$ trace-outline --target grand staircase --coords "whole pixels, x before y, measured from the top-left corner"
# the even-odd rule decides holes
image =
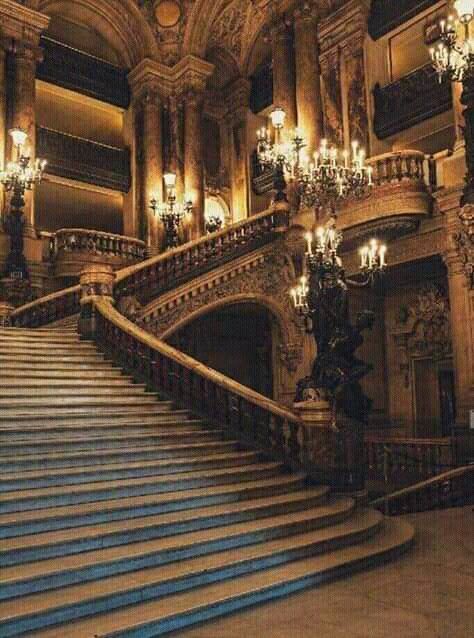
[[[281,462],[272,461],[228,438],[224,429],[219,430],[132,381],[100,354],[92,343],[82,341],[72,328],[48,329],[0,328],[0,636],[76,637],[156,636],[375,565],[399,554],[412,543],[412,529],[373,510],[356,507],[352,498],[332,495],[326,487],[305,485],[305,475],[290,473]]]

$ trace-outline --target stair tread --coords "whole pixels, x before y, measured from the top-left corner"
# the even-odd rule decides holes
[[[67,494],[79,494],[90,491],[105,489],[109,490],[114,488],[118,489],[128,485],[138,485],[151,482],[154,484],[161,483],[165,484],[171,481],[185,480],[190,478],[190,473],[178,473],[167,475],[164,477],[155,477],[152,482],[149,478],[128,479],[112,481],[101,481],[93,482],[83,485],[68,486]],[[227,468],[210,472],[209,470],[191,473],[194,478],[218,478],[227,474],[246,473],[250,473],[253,471],[278,468],[281,464],[273,462],[274,463],[264,463],[254,464],[240,468]],[[14,502],[20,499],[31,498],[37,498],[56,495],[63,492],[64,488],[56,488],[52,487],[29,490],[21,490],[0,494],[0,503]]]
[[[158,503],[169,503],[180,500],[184,503],[188,499],[217,495],[238,494],[245,498],[246,494],[259,487],[271,489],[276,486],[282,486],[290,488],[295,485],[301,483],[302,475],[280,475],[269,479],[262,479],[254,481],[246,481],[242,486],[232,485],[219,485],[193,489],[141,496],[127,497],[119,500],[113,499],[95,502],[10,513],[0,515],[0,525],[25,522],[46,518],[56,519],[57,518],[99,512],[112,512],[123,509]],[[327,488],[321,488],[327,492]]]
[[[221,601],[245,597],[260,590],[278,586],[289,582],[326,574],[328,578],[343,566],[355,569],[358,563],[384,554],[411,542],[413,535],[412,528],[405,522],[390,520],[385,523],[383,532],[356,545],[338,549],[326,554],[292,562],[283,566],[273,568],[181,593],[96,615],[92,617],[68,623],[67,638],[99,638],[112,637],[127,628],[135,627],[137,636],[143,632],[146,624],[178,614],[185,614],[198,609],[215,605]],[[64,638],[64,628],[57,627],[30,633],[32,638]]]
[[[78,539],[92,538],[123,531],[189,521],[206,516],[219,515],[234,512],[241,512],[253,508],[257,519],[257,510],[267,505],[291,501],[303,503],[316,495],[321,495],[317,489],[314,493],[308,489],[301,492],[275,496],[230,504],[218,505],[177,512],[159,514],[118,521],[110,521],[106,523],[89,525],[62,530],[37,533],[31,535],[2,539],[0,552],[20,550],[25,547],[36,547]],[[320,505],[318,511],[322,515],[340,510],[332,505]],[[180,538],[184,538],[187,534],[181,534]],[[282,514],[283,518],[291,514]],[[349,501],[345,499],[346,506]],[[220,527],[216,525],[214,529]]]
[[[178,431],[185,426],[190,429],[198,429],[198,427],[204,425],[201,420],[187,419],[175,417],[172,412],[155,417],[155,422],[145,422],[137,421],[131,424],[111,422],[107,423],[85,424],[52,424],[48,426],[44,425],[40,426],[36,425],[28,426],[10,426],[0,425],[0,435],[15,432],[21,433],[36,434],[60,431],[61,432],[74,434],[76,430],[80,432],[86,431],[84,434],[84,439],[94,435],[91,431],[95,430],[99,433],[103,430],[111,429],[134,428],[142,428],[153,431],[152,428],[161,429],[171,432],[173,427]]]
[[[192,442],[181,444],[158,446],[156,444],[151,446],[126,447],[113,449],[91,450],[81,450],[73,452],[49,452],[39,454],[40,458],[45,460],[50,459],[73,459],[114,456],[118,454],[137,453],[172,451],[178,453],[183,450],[194,449],[198,450],[210,447],[217,448],[229,445],[236,445],[237,441],[230,439],[223,441],[211,441],[203,443],[198,443]],[[39,456],[31,453],[26,455],[15,455],[15,462],[22,461],[31,461]],[[4,462],[12,457],[0,455],[0,463]]]
[[[276,527],[284,526],[298,522],[305,523],[315,519],[322,519],[334,517],[341,515],[349,517],[353,511],[354,503],[351,498],[337,496],[331,504],[317,506],[306,510],[212,528],[184,533],[161,538],[121,545],[53,558],[10,566],[2,567],[0,578],[0,587],[7,582],[36,577],[47,574],[55,574],[70,570],[76,570],[92,565],[97,566],[105,563],[147,555],[156,552],[180,550],[184,548],[219,540],[223,538],[228,540],[233,536],[238,536],[248,533],[264,532]]]
[[[125,583],[123,575],[113,576],[82,584],[74,585],[57,590],[32,594],[22,597],[20,611],[15,600],[0,602],[0,619],[20,617],[29,614],[40,613],[49,609],[88,601],[115,593],[156,583],[177,580],[193,574],[225,568],[248,561],[253,561],[297,548],[319,544],[331,539],[344,537],[374,526],[380,523],[382,516],[374,510],[360,510],[349,519],[329,527],[231,550],[197,557],[183,561],[135,571],[128,574]]]
[[[61,414],[47,417],[43,415],[36,418],[29,416],[21,417],[22,421],[33,419],[29,422],[34,425],[27,426],[18,424],[15,419],[0,419],[0,428],[30,427],[34,430],[36,427],[38,429],[52,427],[77,427],[84,426],[84,419],[87,419],[87,427],[114,425],[126,425],[130,426],[137,425],[159,423],[165,420],[174,419],[179,422],[188,423],[191,419],[189,410],[175,410],[164,410],[154,413],[147,410],[144,414],[136,411],[130,412],[126,412],[115,410],[110,414],[94,415],[87,416],[87,413],[75,415],[73,418],[68,418],[68,415]],[[113,423],[103,419],[108,416],[113,416]],[[13,425],[7,425],[8,421],[13,421]],[[78,417],[81,421],[77,421],[74,417]],[[58,421],[55,425],[51,421]]]
[[[191,464],[211,460],[219,461],[232,458],[239,459],[244,459],[256,456],[257,452],[237,452],[196,457],[178,457],[170,459],[157,460],[153,461],[126,461],[119,463],[115,463],[104,465],[85,465],[80,467],[45,470],[41,472],[37,471],[24,472],[4,473],[0,474],[0,485],[5,481],[20,480],[18,479],[38,480],[42,478],[49,477],[72,476],[90,472],[95,472],[119,470],[129,468],[142,468],[165,467],[180,464]]]
[[[146,416],[151,416],[150,405],[142,409],[138,406],[130,406],[126,409],[125,407],[118,406],[114,409],[107,410],[103,409],[99,412],[90,413],[82,411],[78,408],[69,408],[65,407],[66,412],[57,412],[58,408],[52,408],[49,413],[36,410],[31,413],[25,412],[13,413],[9,415],[0,414],[0,424],[4,421],[9,421],[13,419],[31,419],[36,417],[36,419],[49,418],[61,418],[66,419],[72,416],[77,417],[92,418],[96,416],[114,416],[138,415],[143,413]],[[163,409],[156,409],[153,413],[165,414],[169,412],[175,414],[189,414],[188,410],[172,410],[170,406],[161,406]],[[97,411],[101,406],[94,406]],[[158,404],[154,407],[159,408]]]

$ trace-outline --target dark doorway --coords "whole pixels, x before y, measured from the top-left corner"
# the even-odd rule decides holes
[[[265,309],[254,304],[239,304],[226,307],[204,316],[184,327],[169,338],[169,343],[197,360],[268,397],[273,398],[273,387],[272,324],[270,315]]]

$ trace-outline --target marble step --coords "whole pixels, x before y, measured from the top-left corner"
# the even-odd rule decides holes
[[[47,366],[55,367],[66,364],[71,365],[88,363],[92,365],[110,365],[103,355],[96,351],[94,352],[88,352],[73,354],[66,354],[51,352],[45,353],[39,352],[33,352],[22,354],[13,352],[5,353],[0,352],[0,364],[19,365],[23,363],[39,364]]]
[[[174,412],[179,414],[180,410],[173,410],[173,402],[158,401],[152,396],[150,401],[141,402],[140,400],[131,399],[129,404],[125,401],[126,405],[112,405],[117,402],[111,400],[110,408],[102,398],[97,405],[90,404],[78,405],[71,407],[65,405],[52,407],[42,406],[18,407],[10,408],[4,407],[0,413],[0,425],[14,425],[15,421],[23,423],[29,420],[33,423],[40,420],[57,419],[78,419],[83,418],[88,419],[119,416],[135,415],[135,417]]]
[[[90,502],[169,492],[183,490],[269,478],[273,477],[283,470],[282,464],[274,462],[254,464],[235,468],[226,468],[221,470],[174,474],[161,477],[119,480],[91,483],[84,485],[70,486],[66,489],[57,487],[18,491],[0,494],[0,512],[4,513],[71,505]]]
[[[156,428],[165,428],[166,432],[177,431],[181,429],[191,430],[199,430],[204,424],[202,420],[192,419],[189,415],[177,416],[171,411],[147,418],[142,417],[134,423],[124,422],[117,422],[113,419],[108,419],[103,422],[95,423],[63,424],[55,424],[38,426],[34,425],[24,426],[14,426],[0,427],[0,441],[34,439],[38,438],[45,439],[54,439],[64,436],[70,438],[77,437],[83,439],[87,437],[100,437],[104,435],[140,434],[153,433]]]
[[[351,518],[354,513],[353,499],[339,498],[323,503],[316,493],[302,500],[303,509],[291,512],[241,522],[187,532],[149,540],[121,545],[9,566],[2,567],[0,579],[0,600],[6,600],[22,595],[66,587],[74,584],[83,583],[119,575],[131,575],[138,570],[171,564],[175,566],[182,561],[221,552],[225,552],[288,537],[292,535],[329,527]],[[263,497],[276,503],[286,500],[289,495],[273,496]],[[227,506],[228,513],[244,511],[248,501],[241,510],[236,503]],[[313,499],[317,505],[304,509],[307,498]],[[195,517],[199,509],[187,513]]]
[[[83,466],[75,468],[52,470],[38,472],[4,473],[0,475],[0,493],[16,490],[24,490],[55,486],[76,485],[91,482],[155,476],[199,470],[209,467],[214,468],[235,466],[258,462],[258,454],[254,452],[242,452],[228,455],[213,455],[206,457],[179,458],[144,462],[132,462],[128,461],[116,464],[90,466]]]
[[[56,451],[91,450],[119,448],[143,445],[157,445],[164,444],[220,440],[222,436],[222,430],[191,430],[181,429],[176,432],[169,432],[156,430],[143,434],[105,435],[94,437],[74,437],[42,438],[38,438],[0,442],[0,456],[45,453]]]
[[[87,385],[78,383],[76,385],[64,383],[62,385],[56,384],[52,387],[49,381],[46,387],[44,383],[15,385],[1,383],[0,392],[0,399],[4,398],[17,399],[21,398],[27,400],[32,398],[37,399],[53,399],[61,397],[67,399],[71,398],[88,397],[119,396],[125,397],[130,396],[152,397],[156,399],[155,393],[146,394],[146,388],[145,384],[137,385],[125,380],[118,380],[114,383],[110,382],[89,382]]]
[[[1,362],[2,371],[10,371],[10,377],[12,372],[21,377],[25,371],[25,376],[29,376],[30,371],[42,371],[43,377],[47,378],[51,374],[58,372],[70,377],[81,371],[95,371],[99,372],[118,371],[122,372],[121,368],[112,366],[110,362],[103,360],[99,360],[87,362],[75,361],[77,362],[66,362],[38,360],[39,361],[18,361],[13,360],[6,362]]]
[[[73,395],[68,397],[67,406],[64,397],[40,397],[34,396],[22,397],[15,399],[7,397],[0,397],[0,408],[3,414],[7,415],[16,411],[22,411],[22,408],[37,407],[53,411],[54,410],[60,408],[64,410],[69,410],[73,407],[92,406],[118,406],[123,407],[139,406],[147,404],[151,404],[163,409],[172,407],[173,403],[169,401],[157,401],[156,397],[152,394],[147,394],[142,391],[137,392],[133,390],[129,392],[124,392],[117,395],[109,395],[102,393],[98,396],[90,395]]]
[[[410,547],[413,541],[413,529],[409,524],[398,520],[386,520],[380,533],[360,543],[258,572],[170,596],[154,601],[140,603],[119,610],[115,610],[67,624],[67,638],[83,638],[87,637],[104,638],[154,638],[251,606],[272,600],[371,568],[398,557]],[[29,632],[29,638],[64,638],[64,627],[59,627]]]
[[[291,493],[303,489],[304,481],[302,475],[282,475],[258,481],[248,481],[239,486],[234,484],[194,489],[187,491],[173,492],[126,498],[68,506],[48,508],[37,510],[0,514],[0,537],[13,537],[33,533],[96,524],[201,508],[214,505],[234,503],[265,497]],[[329,492],[328,487],[319,487],[318,490],[322,501],[326,500]]]
[[[114,377],[112,372],[109,378],[98,377],[86,378],[48,378],[46,387],[43,376],[36,378],[26,378],[22,375],[20,379],[17,377],[4,378],[2,370],[2,384],[0,388],[0,393],[12,393],[16,391],[36,394],[40,389],[45,396],[51,393],[54,397],[58,393],[63,393],[72,392],[76,393],[92,391],[96,389],[101,391],[108,389],[123,388],[131,387],[146,390],[146,384],[135,384],[131,378],[123,375],[116,374]]]
[[[21,341],[27,343],[31,342],[54,343],[64,344],[65,343],[93,343],[89,341],[81,341],[78,333],[71,330],[52,330],[30,329],[8,328],[0,329],[0,341]]]
[[[0,456],[0,473],[18,471],[34,471],[40,469],[53,469],[99,465],[106,465],[111,463],[144,461],[148,460],[171,459],[182,456],[201,456],[233,450],[238,442],[231,440],[207,441],[203,443],[181,443],[170,445],[159,445],[132,447],[125,447],[117,449],[85,450],[87,451],[49,453],[18,455],[14,457],[9,456]]]
[[[87,365],[78,369],[76,365],[74,369],[70,367],[65,367],[54,369],[49,368],[45,369],[37,368],[33,369],[27,366],[22,369],[20,375],[18,369],[12,367],[2,366],[2,382],[11,380],[15,383],[26,381],[47,380],[48,384],[52,381],[75,382],[79,382],[83,380],[125,380],[130,383],[130,377],[125,376],[121,368],[109,366],[99,368]]]
[[[9,631],[29,631],[61,622],[65,622],[149,600],[156,600],[168,595],[186,591],[217,582],[224,582],[231,578],[253,573],[297,560],[336,550],[370,538],[381,528],[382,518],[378,512],[361,510],[351,519],[327,528],[318,529],[222,552],[217,552],[175,563],[162,565],[157,567],[137,570],[126,580],[121,575],[106,577],[92,583],[72,585],[59,590],[22,596],[20,610],[15,600],[0,602],[0,629],[10,636]]]
[[[271,517],[272,524],[278,526],[289,523],[289,513],[298,512],[302,522],[297,521],[297,525],[305,529],[312,529],[334,523],[352,514],[353,501],[349,499],[338,499],[330,504],[311,509],[313,505],[311,491],[306,491],[300,496],[292,495],[291,499],[281,497],[274,497],[262,503],[248,503],[229,506],[215,506],[202,510],[157,515],[102,524],[41,533],[3,540],[0,549],[0,566],[4,567],[109,548],[137,543],[144,543],[157,539],[167,539],[176,537],[173,547],[180,550],[188,544],[188,540],[196,541],[195,537],[188,539],[186,535],[203,530],[217,530],[226,536],[232,535],[232,526],[236,526],[236,531],[241,532],[237,527],[244,522],[254,523],[259,520]],[[315,502],[319,502],[319,493]]]
[[[77,341],[75,342],[67,342],[59,341],[54,343],[35,340],[24,340],[2,339],[0,336],[0,353],[3,354],[15,353],[27,355],[31,354],[42,355],[67,354],[79,354],[86,353],[97,354],[98,350],[93,343]]]

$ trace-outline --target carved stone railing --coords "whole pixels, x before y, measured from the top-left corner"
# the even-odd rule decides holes
[[[445,79],[440,83],[437,75],[431,63],[414,71],[397,81],[383,87],[377,84],[373,90],[375,111],[374,120],[374,131],[379,139],[385,139],[452,108],[451,83]],[[385,3],[389,4],[398,5],[398,3]]]
[[[131,184],[130,159],[129,149],[114,147],[64,133],[43,127],[37,127],[37,152],[39,156],[47,160],[47,173],[53,175],[115,190],[122,192],[128,192]]]
[[[405,484],[438,474],[456,466],[455,449],[451,438],[422,439],[418,438],[388,438],[372,435],[365,435],[365,449],[366,463],[369,479],[394,484]]]
[[[377,499],[371,502],[371,506],[378,509],[387,515],[396,515],[465,505],[474,503],[474,464],[454,469],[422,482]]]
[[[288,225],[288,217],[285,212],[269,210],[238,223],[228,226],[222,230],[171,250],[147,261],[119,272],[117,276],[114,292],[115,299],[134,296],[143,304],[171,288],[183,283],[196,276],[207,272],[213,268],[270,242]]]
[[[375,231],[388,240],[397,238],[416,229],[421,219],[430,214],[432,207],[432,197],[427,184],[428,179],[426,175],[427,161],[423,153],[413,150],[405,150],[388,153],[368,159],[367,164],[373,167],[373,175],[374,185],[370,196],[361,200],[350,199],[340,207],[340,216],[339,221],[341,229],[345,231],[345,240],[347,245],[356,238],[358,242]]]
[[[77,285],[43,297],[40,299],[22,306],[13,311],[11,318],[12,325],[16,327],[27,327],[34,328],[46,325],[73,315],[79,313],[80,309],[80,299],[81,293],[79,284]]]
[[[168,290],[218,266],[268,243],[273,240],[288,223],[287,213],[281,211],[269,210],[258,215],[237,223],[211,235],[208,235],[135,265],[118,271],[114,291],[114,295],[117,300],[129,296],[137,297],[141,302],[146,302]],[[77,286],[42,298],[17,309],[13,320],[15,325],[37,327],[79,313],[79,287]]]
[[[294,468],[306,466],[305,435],[303,424],[295,414],[269,399],[195,360],[158,339],[129,321],[112,306],[111,302],[105,299],[95,299],[94,304],[95,324],[95,338],[97,346],[129,373],[176,401],[178,405],[191,409],[219,428],[224,428],[241,441],[267,452],[271,457],[284,460]]]
[[[109,264],[116,270],[144,260],[146,256],[146,245],[143,241],[130,237],[92,230],[71,228],[73,229],[60,229],[50,238],[51,254],[51,259],[54,264],[56,276],[63,277],[78,276],[85,265],[92,262]]]
[[[89,54],[85,53],[42,35],[41,43],[44,53],[44,58],[37,68],[37,75],[39,79],[120,107],[126,109],[130,102],[130,94],[127,76],[127,71]]]

